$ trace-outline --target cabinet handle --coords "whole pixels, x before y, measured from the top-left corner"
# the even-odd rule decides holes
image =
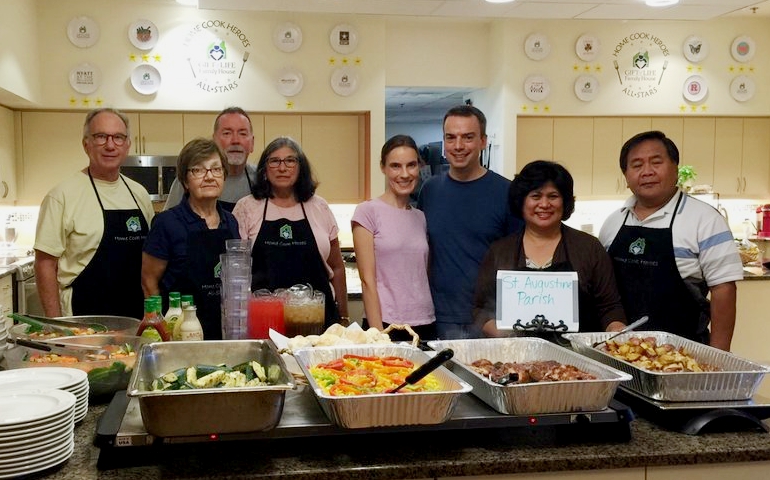
[[[146,137],[142,136],[142,141],[141,152],[142,154],[146,154],[146,143],[145,138]]]
[[[737,192],[740,193],[741,191],[741,178],[739,177],[737,177]]]
[[[2,180],[3,190],[2,198],[6,198],[9,192],[9,187],[6,181]]]
[[[139,136],[135,136],[134,143],[135,150],[135,154],[139,154],[140,152]]]
[[[747,188],[747,181],[746,177],[743,177],[743,193],[745,193]]]

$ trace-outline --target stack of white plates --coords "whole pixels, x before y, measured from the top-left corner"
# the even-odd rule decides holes
[[[57,389],[69,392],[76,396],[76,401],[74,417],[74,422],[78,423],[85,417],[88,411],[89,385],[86,372],[78,369],[65,367],[37,367],[31,368],[0,371],[0,391],[53,389]]]
[[[76,398],[72,393],[54,389],[12,389],[0,388],[0,479],[17,477],[45,470],[60,464],[69,459],[74,449],[74,421]]]

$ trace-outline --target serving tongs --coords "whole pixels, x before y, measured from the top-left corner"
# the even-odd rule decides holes
[[[407,385],[414,384],[439,367],[454,356],[454,351],[447,348],[440,351],[425,363],[410,373],[401,384],[394,388],[387,391],[386,393],[395,393]]]
[[[45,342],[39,342],[31,340],[18,338],[8,338],[7,341],[14,344],[59,355],[73,356],[80,361],[86,361],[101,360],[110,358],[110,352],[99,346],[64,344]]]
[[[97,333],[107,332],[108,328],[104,325],[97,323],[82,323],[73,319],[77,317],[59,317],[53,318],[28,314],[24,315],[13,313],[7,315],[17,322],[27,324],[37,329],[46,330],[51,330],[60,332],[66,336],[74,336],[75,334],[72,328],[79,328],[84,329],[91,328]]]
[[[622,334],[626,333],[635,329],[647,322],[650,318],[646,315],[645,315],[629,325],[628,325],[621,330],[601,341],[595,342],[592,344],[592,348],[595,348]]]

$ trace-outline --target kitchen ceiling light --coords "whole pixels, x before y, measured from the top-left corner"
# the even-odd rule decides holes
[[[664,7],[674,5],[679,3],[679,0],[646,0],[645,2],[647,6],[654,7]]]

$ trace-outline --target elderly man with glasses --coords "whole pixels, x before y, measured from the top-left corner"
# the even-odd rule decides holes
[[[45,196],[40,209],[34,246],[37,287],[46,316],[77,315],[114,315],[143,318],[143,295],[140,282],[142,246],[149,230],[148,226],[153,216],[153,207],[148,192],[139,184],[120,174],[120,168],[127,156],[131,145],[128,118],[121,112],[107,107],[89,112],[85,120],[82,143],[89,160],[88,166],[56,186]]]
[[[198,318],[203,328],[204,339],[222,339],[220,279],[217,267],[220,261],[220,254],[225,253],[227,239],[240,239],[237,223],[233,215],[218,202],[228,175],[226,167],[227,157],[212,139],[197,138],[185,145],[179,155],[177,163],[177,179],[185,192],[180,203],[174,207],[158,214],[153,221],[142,255],[142,287],[146,296],[160,294],[165,302],[172,291],[193,295]]]

